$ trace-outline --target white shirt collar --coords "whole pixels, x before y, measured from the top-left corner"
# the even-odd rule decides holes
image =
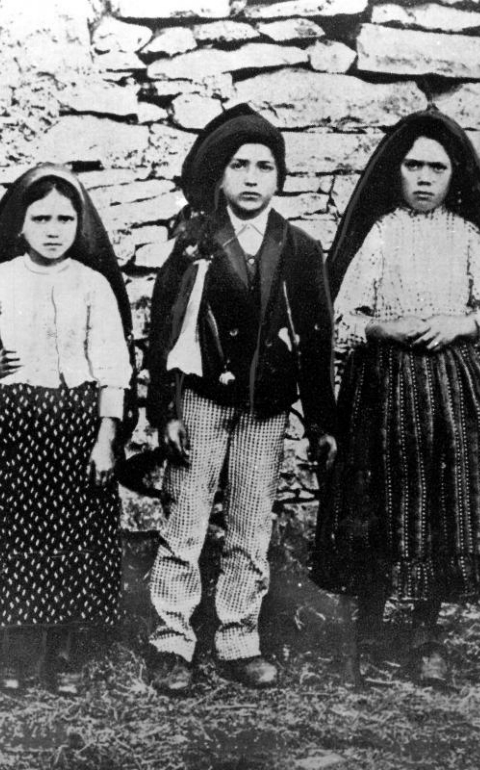
[[[257,216],[247,220],[240,219],[234,214],[231,208],[227,204],[227,211],[231,222],[236,234],[250,227],[257,231],[263,239],[267,225],[269,215],[271,208],[271,204]]]

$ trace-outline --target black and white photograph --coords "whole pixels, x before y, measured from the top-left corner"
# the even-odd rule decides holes
[[[0,0],[0,770],[478,770],[480,744],[480,0]]]

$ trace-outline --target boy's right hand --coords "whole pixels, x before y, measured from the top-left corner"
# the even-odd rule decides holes
[[[16,352],[2,348],[0,351],[0,379],[1,379],[14,373],[21,367],[20,359],[18,357]]]
[[[189,465],[190,455],[190,444],[186,428],[184,422],[178,419],[172,419],[167,421],[163,429],[160,433],[159,438],[166,450],[167,457],[174,463],[181,465]]]

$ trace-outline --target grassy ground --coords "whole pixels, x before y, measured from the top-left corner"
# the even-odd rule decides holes
[[[148,624],[141,577],[144,565],[142,561],[126,570],[128,618],[112,639],[108,650],[98,651],[84,669],[85,694],[74,700],[57,698],[41,690],[30,690],[18,697],[0,696],[0,770],[47,770],[137,770],[318,770],[335,766],[344,770],[448,770],[478,770],[480,759],[480,612],[475,608],[446,607],[441,620],[452,663],[452,688],[442,693],[414,686],[402,673],[408,638],[408,614],[400,608],[389,607],[384,640],[364,656],[365,690],[355,692],[340,686],[340,630],[333,600],[315,589],[296,561],[286,558],[285,548],[274,552],[273,585],[263,613],[262,626],[266,652],[282,668],[279,687],[265,692],[250,691],[218,676],[211,651],[212,609],[208,599],[195,620],[201,640],[194,691],[189,698],[174,700],[156,694],[146,682],[142,653]],[[215,576],[207,568],[206,581],[209,586]]]

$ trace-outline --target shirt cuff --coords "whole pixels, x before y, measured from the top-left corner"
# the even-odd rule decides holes
[[[105,386],[100,389],[99,396],[99,416],[114,418],[121,420],[123,419],[124,407],[124,389],[111,386]]]

